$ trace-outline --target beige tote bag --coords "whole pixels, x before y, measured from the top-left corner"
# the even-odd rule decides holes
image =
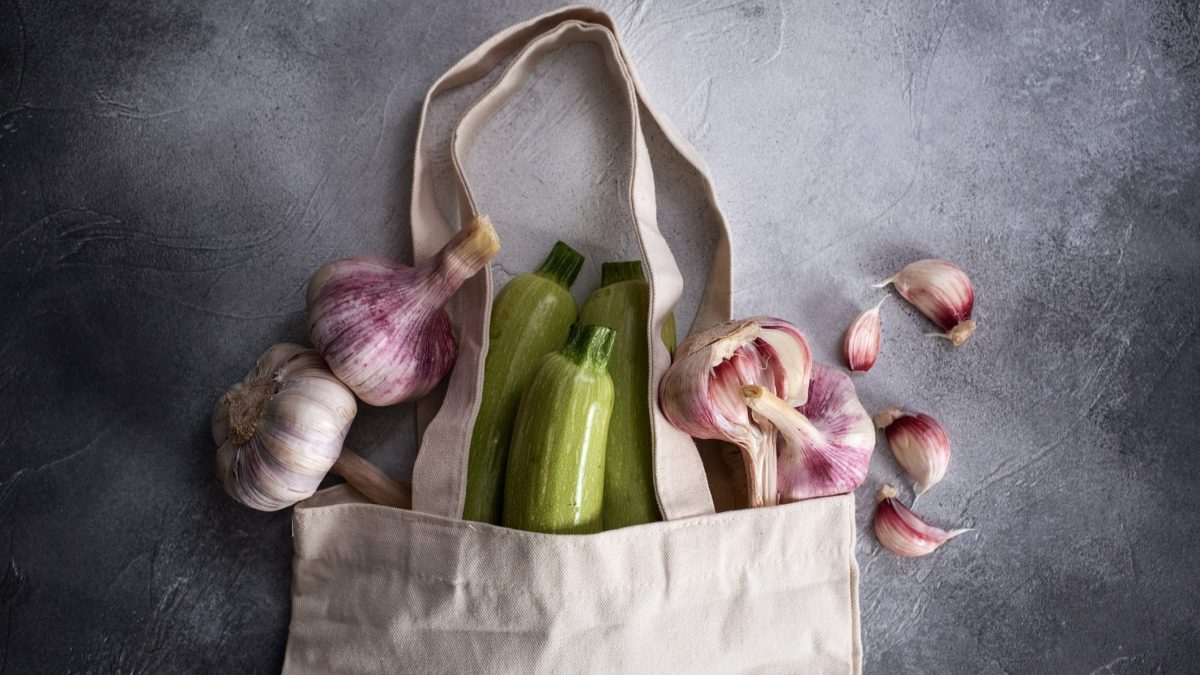
[[[711,208],[719,213],[706,165],[647,99],[609,16],[591,8],[569,7],[508,28],[465,56],[433,85],[426,97],[417,138],[411,220],[417,258],[433,255],[454,231],[435,203],[431,165],[422,141],[431,98],[483,77],[511,56],[496,82],[466,110],[453,133],[451,150],[461,221],[479,213],[461,164],[476,134],[521,86],[538,60],[573,42],[596,43],[625,96],[631,140],[629,206],[651,288],[650,357],[656,487],[664,522],[590,535],[545,535],[461,520],[471,431],[479,402],[494,282],[489,269],[467,282],[458,294],[459,356],[441,399],[422,402],[437,411],[424,433],[413,476],[413,511],[370,505],[345,485],[325,490],[295,507],[292,617],[284,667],[286,673],[492,672],[496,673],[743,672],[859,673],[861,666],[853,494],[775,507],[715,513],[712,485],[730,485],[728,476],[707,475],[694,441],[668,424],[657,408],[657,384],[671,358],[656,335],[681,294],[682,276],[656,223],[655,186],[642,125],[654,125],[705,181]],[[722,232],[693,330],[730,318],[730,273],[728,235]],[[709,462],[710,473],[720,473],[722,462]]]

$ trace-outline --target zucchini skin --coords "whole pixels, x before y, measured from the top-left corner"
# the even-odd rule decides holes
[[[503,522],[505,526],[528,531],[558,534],[581,534],[599,532],[603,529],[604,469],[607,438],[614,400],[613,383],[602,360],[575,358],[566,353],[571,341],[563,350],[543,357],[521,400],[512,436],[504,496]],[[611,349],[611,332],[599,328],[609,334],[608,343]]]
[[[568,289],[578,270],[578,264],[566,276],[557,268],[546,271],[559,251],[557,247],[540,271],[516,276],[498,293],[493,303],[481,401],[472,433],[463,519],[494,524],[500,524],[509,447],[514,422],[523,391],[536,372],[541,358],[563,346],[578,314],[577,304]]]
[[[630,279],[603,286],[591,293],[580,312],[580,322],[608,327],[617,333],[609,365],[615,396],[612,425],[609,431],[606,455],[603,518],[605,530],[661,521],[654,482],[653,451],[648,396],[649,362],[646,340],[649,309],[649,288],[644,280]]]

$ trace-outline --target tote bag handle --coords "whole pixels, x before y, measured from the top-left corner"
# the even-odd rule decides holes
[[[656,126],[678,154],[697,171],[720,226],[707,282],[692,330],[701,330],[729,318],[731,277],[728,229],[719,207],[706,164],[648,99],[609,16],[593,8],[574,6],[550,12],[497,33],[460,60],[434,83],[424,99],[417,135],[413,177],[411,223],[415,258],[420,260],[433,256],[455,231],[436,203],[430,158],[423,143],[430,101],[438,94],[483,78],[508,56],[514,55],[497,80],[466,110],[454,130],[450,144],[460,223],[464,224],[480,212],[463,170],[464,156],[482,128],[522,86],[539,59],[573,42],[592,42],[600,47],[608,69],[624,95],[631,137],[628,203],[649,282],[651,314],[647,334],[651,371],[649,401],[651,407],[655,481],[660,510],[667,521],[714,512],[703,463],[691,438],[668,423],[659,410],[657,385],[671,358],[658,336],[662,324],[682,294],[683,278],[657,223],[654,179],[642,123]],[[471,435],[480,400],[494,285],[489,266],[462,285],[457,298],[457,317],[460,331],[458,357],[437,412],[425,430],[413,475],[413,509],[450,518],[462,518]],[[433,399],[422,402],[427,406],[439,405]]]

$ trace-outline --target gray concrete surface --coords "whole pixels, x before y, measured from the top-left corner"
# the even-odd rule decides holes
[[[867,287],[912,259],[932,255],[955,259],[977,282],[979,333],[959,351],[922,335],[930,326],[900,301],[884,305],[884,347],[878,367],[857,382],[868,409],[898,402],[940,417],[955,442],[949,477],[918,504],[933,522],[979,528],[926,559],[900,560],[880,551],[868,529],[859,536],[865,672],[1028,673],[1187,672],[1200,656],[1200,624],[1194,568],[1200,549],[1196,406],[1200,396],[1200,265],[1200,7],[1194,2],[747,2],[608,2],[653,97],[708,159],[734,233],[736,312],[789,316],[809,332],[820,359],[836,360],[842,329],[880,293]],[[273,341],[303,339],[302,284],[321,261],[370,249],[406,256],[409,166],[419,99],[436,76],[486,35],[552,5],[545,2],[68,2],[0,1],[0,634],[0,672],[269,672],[279,668],[287,633],[290,551],[289,513],[255,513],[228,500],[213,481],[206,419],[217,396]],[[593,51],[574,47],[540,69],[539,76],[483,135],[468,165],[483,204],[510,232],[500,270],[524,270],[554,236],[577,238],[594,262],[628,249],[617,228],[623,133]],[[694,180],[669,162],[659,167],[664,221],[694,282],[712,216],[696,208]],[[397,475],[407,474],[415,447],[410,409],[364,410],[350,440]],[[884,450],[859,494],[865,527],[874,490],[898,471]],[[454,97],[434,117],[444,134]]]

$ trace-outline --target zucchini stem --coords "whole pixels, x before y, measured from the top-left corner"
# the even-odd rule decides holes
[[[576,278],[584,262],[584,256],[562,241],[557,241],[543,263],[535,273],[550,279],[569,289]]]
[[[601,279],[600,286],[602,287],[621,282],[634,280],[641,281],[645,280],[641,261],[637,260],[627,261],[606,262],[601,265]]]
[[[606,370],[615,340],[616,333],[611,329],[600,326],[575,324],[571,329],[567,342],[560,352],[566,358],[577,365],[593,367],[600,370]]]

